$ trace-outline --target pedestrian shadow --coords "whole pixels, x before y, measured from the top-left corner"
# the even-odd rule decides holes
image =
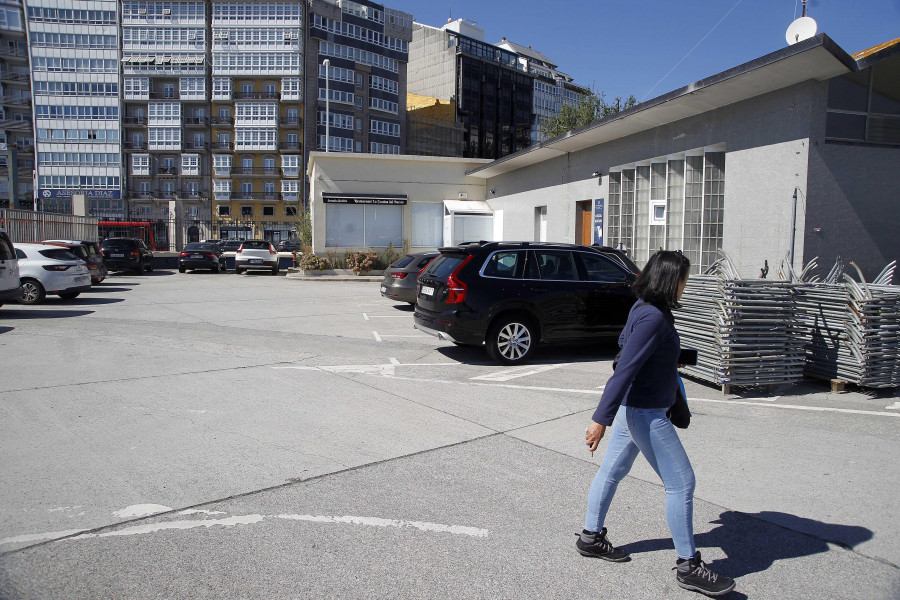
[[[767,570],[778,560],[785,560],[829,552],[829,543],[850,549],[874,537],[872,530],[859,526],[832,524],[774,511],[763,511],[756,513],[745,513],[727,511],[720,514],[719,518],[711,523],[719,525],[714,530],[694,535],[697,548],[702,552],[704,548],[721,548],[727,557],[708,562],[710,569],[725,576],[738,577]],[[635,542],[620,547],[630,554],[662,550],[675,550],[671,538],[662,538]],[[740,598],[730,594],[727,598]]]
[[[14,327],[10,327],[0,326],[0,334],[6,333],[14,330],[15,329]]]

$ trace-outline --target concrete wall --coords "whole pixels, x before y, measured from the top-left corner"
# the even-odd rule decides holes
[[[407,67],[407,92],[447,100],[456,100],[456,48],[447,46],[449,35],[444,31],[415,23],[413,27],[412,40],[409,46],[409,61]]]
[[[465,172],[491,161],[488,160],[439,157],[425,157],[401,155],[370,155],[314,152],[310,158],[311,212],[313,235],[313,249],[316,254],[323,255],[330,251],[342,253],[348,250],[363,250],[366,248],[325,247],[327,206],[322,201],[322,193],[403,194],[408,195],[408,203],[403,208],[403,240],[411,240],[411,203],[416,202],[430,202],[442,204],[444,200],[458,200],[460,193],[466,193],[469,201],[485,201],[485,184],[483,179],[465,176]]]
[[[642,132],[486,180],[488,190],[496,190],[487,197],[492,208],[504,211],[504,239],[534,240],[534,206],[548,205],[548,241],[575,242],[575,202],[583,200],[608,197],[608,171],[612,168],[688,151],[715,146],[726,150],[724,229],[724,250],[730,254],[745,277],[756,277],[766,259],[773,271],[785,257],[790,245],[791,211],[795,186],[806,192],[811,111],[819,106],[822,85],[808,82]],[[798,266],[802,257],[805,218],[800,211],[795,255]],[[603,173],[601,185],[590,174],[595,171]]]

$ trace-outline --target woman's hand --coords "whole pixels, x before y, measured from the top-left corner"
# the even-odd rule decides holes
[[[591,421],[591,424],[586,428],[585,435],[586,444],[591,452],[594,452],[602,439],[605,433],[606,426]]]

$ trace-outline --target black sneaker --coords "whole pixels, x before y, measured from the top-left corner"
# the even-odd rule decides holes
[[[630,559],[629,555],[625,552],[615,547],[606,539],[607,530],[605,527],[599,532],[592,532],[585,530],[580,534],[576,543],[577,551],[584,556],[590,557],[594,557],[613,562],[624,562]]]
[[[701,555],[698,550],[693,558],[688,560],[678,558],[676,562],[676,579],[679,586],[687,590],[698,591],[709,596],[718,596],[731,592],[735,587],[734,579],[719,575],[709,570],[701,559]]]

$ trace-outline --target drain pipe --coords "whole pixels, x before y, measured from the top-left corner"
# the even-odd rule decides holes
[[[798,202],[798,188],[795,186],[792,205],[791,230],[790,248],[789,257],[790,267],[793,271],[794,267],[795,236],[796,230],[797,202]]]

